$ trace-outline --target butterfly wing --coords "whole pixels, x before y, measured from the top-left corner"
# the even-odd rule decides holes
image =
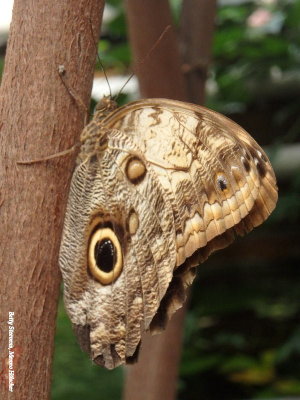
[[[153,99],[132,103],[117,110],[99,122],[95,119],[86,127],[86,133],[99,131],[99,140],[95,138],[95,149],[76,167],[72,180],[60,254],[60,264],[65,284],[65,304],[82,346],[96,363],[111,368],[129,361],[136,356],[142,333],[148,329],[155,331],[163,328],[166,321],[184,301],[186,286],[192,282],[194,275],[192,267],[203,261],[212,251],[226,246],[233,240],[234,232],[242,234],[263,222],[275,207],[277,196],[275,176],[265,153],[243,129],[226,118],[202,107],[164,99]]]
[[[60,263],[65,286],[65,302],[67,310],[83,349],[87,351],[95,362],[108,368],[113,368],[135,357],[142,333],[148,328],[170,283],[176,259],[175,237],[173,233],[173,221],[172,208],[164,194],[164,190],[151,170],[147,170],[146,162],[140,162],[136,155],[139,151],[134,142],[120,131],[111,130],[106,149],[88,158],[76,167],[72,179],[60,253]],[[93,259],[98,260],[97,251],[102,259],[97,266],[93,265]],[[95,269],[101,270],[99,275]]]
[[[133,136],[138,143],[164,189],[172,207],[176,231],[177,267],[199,249],[210,246],[210,252],[214,250],[211,241],[233,228],[240,234],[247,232],[264,221],[271,213],[277,202],[277,190],[276,179],[271,165],[265,153],[250,135],[238,125],[224,116],[201,106],[164,99],[150,99],[128,104],[109,116],[104,122],[110,128],[121,129],[129,136]],[[214,242],[219,247],[220,238]]]

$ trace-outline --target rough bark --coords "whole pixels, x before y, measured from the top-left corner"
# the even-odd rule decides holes
[[[184,0],[182,9],[181,22],[180,43],[183,60],[183,64],[182,69],[185,74],[189,99],[192,103],[200,104],[204,104],[205,88],[206,78],[211,56],[211,49],[213,36],[216,7],[216,0]]]
[[[135,70],[139,79],[142,97],[162,97],[181,100],[187,100],[184,78],[181,72],[181,62],[177,40],[174,30],[170,29],[160,41],[148,57],[147,55],[163,31],[168,25],[172,25],[172,21],[168,1],[163,0],[128,0],[126,6],[129,25],[129,34],[135,62]],[[125,400],[138,400],[142,398],[146,400],[155,400],[159,399],[170,400],[176,397],[178,367],[181,351],[182,334],[184,322],[184,309],[180,309],[173,317],[169,323],[165,332],[159,335],[153,336],[145,334],[143,340],[138,363],[132,366],[127,367],[127,373],[124,394]]]
[[[98,34],[103,8],[103,0],[67,0],[63,2],[24,0],[15,0],[10,34],[0,95],[0,239],[1,244],[0,257],[1,262],[0,311],[0,399],[47,399],[49,395],[57,300],[59,291],[60,275],[57,262],[64,211],[75,154],[45,162],[18,166],[18,161],[48,156],[68,148],[76,141],[84,123],[85,111],[70,95],[59,78],[58,65],[64,65],[65,73],[64,79],[72,90],[87,106],[90,95],[96,51],[89,27],[92,22],[94,33]],[[15,374],[13,393],[9,392],[7,387],[9,331],[9,312],[13,312],[13,350],[15,354],[12,365]]]

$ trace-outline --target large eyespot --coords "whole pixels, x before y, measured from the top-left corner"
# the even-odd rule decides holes
[[[134,184],[136,184],[140,183],[143,179],[146,173],[146,168],[143,162],[137,157],[130,157],[126,164],[125,171],[128,180]]]
[[[123,257],[120,243],[118,238],[112,229],[106,227],[102,227],[93,231],[88,250],[88,266],[90,272],[94,278],[104,285],[110,284],[118,278],[123,268]]]

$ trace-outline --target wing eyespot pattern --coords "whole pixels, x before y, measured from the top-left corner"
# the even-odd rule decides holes
[[[217,173],[216,176],[216,180],[217,186],[221,192],[226,192],[228,189],[228,183],[226,178],[224,174],[222,173]]]
[[[123,256],[120,242],[114,231],[111,228],[99,226],[92,233],[89,241],[87,259],[88,257],[88,270],[93,278],[104,285],[112,284],[121,274],[123,267]]]
[[[130,157],[127,162],[125,168],[125,173],[128,180],[132,183],[136,185],[140,183],[144,178],[146,174],[146,168],[145,164],[141,161],[141,159],[135,156],[134,157]]]

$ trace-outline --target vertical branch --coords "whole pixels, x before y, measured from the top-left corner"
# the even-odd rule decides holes
[[[103,0],[67,0],[63,2],[24,0],[15,0],[10,34],[0,95],[0,139],[0,235],[1,282],[0,291],[0,399],[47,399],[49,395],[56,310],[60,280],[57,262],[62,224],[70,177],[72,172],[75,154],[50,161],[18,166],[18,161],[38,158],[51,155],[70,147],[76,142],[84,120],[84,111],[67,92],[58,75],[58,65],[64,65],[66,83],[87,106],[89,100],[95,60],[95,49],[88,25],[92,19],[94,33],[98,32],[103,10]],[[9,374],[12,370],[15,376],[9,381]]]
[[[186,308],[185,306],[176,312],[168,323],[166,329],[163,333],[152,336],[148,333],[143,336],[138,362],[131,366],[126,367],[126,377],[124,395],[124,400],[140,400],[142,395],[143,400],[155,400],[159,399],[168,400],[176,399],[177,385],[178,367],[181,355],[181,346]]]
[[[126,4],[129,34],[133,53],[135,70],[139,80],[140,90],[143,97],[161,97],[182,100],[186,100],[187,98],[185,83],[181,70],[181,60],[177,43],[177,38],[173,27],[168,31],[150,54],[148,53],[167,26],[172,24],[172,20],[169,5],[167,0],[127,0]]]
[[[181,23],[180,42],[183,60],[183,72],[185,73],[189,99],[192,103],[200,104],[204,104],[205,87],[206,77],[211,55],[211,49],[213,36],[216,7],[216,0],[206,1],[208,0],[183,0],[183,4],[181,18]]]

